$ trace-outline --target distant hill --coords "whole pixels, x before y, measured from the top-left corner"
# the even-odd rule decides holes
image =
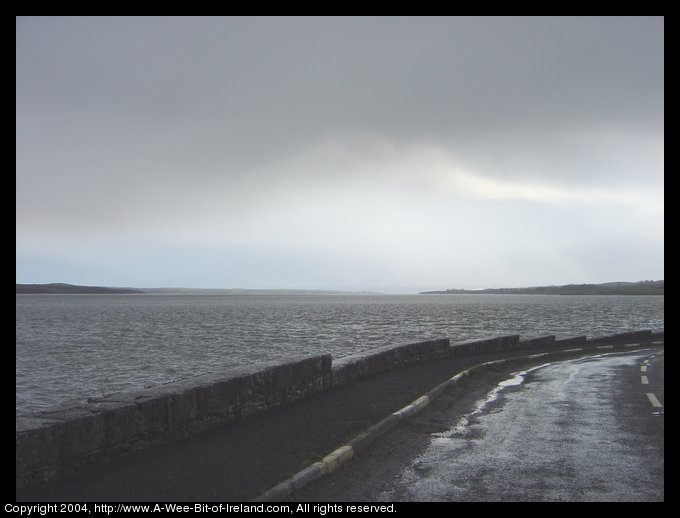
[[[558,286],[550,286],[515,288],[499,288],[476,290],[454,289],[421,292],[421,294],[538,294],[561,295],[664,295],[664,280],[656,281],[622,282],[614,282],[598,284],[573,284]]]
[[[145,293],[141,290],[132,288],[115,288],[109,287],[81,286],[62,283],[52,283],[48,284],[16,284],[16,293],[19,294],[134,294]]]

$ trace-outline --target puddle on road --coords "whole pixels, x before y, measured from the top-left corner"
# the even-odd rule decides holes
[[[511,377],[500,382],[489,392],[485,398],[476,403],[473,411],[461,417],[455,425],[448,431],[431,434],[432,440],[432,444],[439,445],[450,444],[453,436],[459,436],[466,433],[471,419],[485,410],[488,405],[497,400],[502,391],[509,387],[517,387],[524,383],[527,374],[550,365],[553,363],[546,363],[528,369],[511,373]]]
[[[498,387],[503,387],[520,385],[524,381],[524,377],[526,374],[525,370],[522,372],[517,374],[512,378],[498,383]]]

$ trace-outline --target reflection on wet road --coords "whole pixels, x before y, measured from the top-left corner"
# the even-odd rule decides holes
[[[380,500],[483,501],[487,500],[558,501],[647,501],[664,499],[663,384],[663,351],[648,350],[623,355],[611,354],[547,364],[516,373],[489,393],[471,413],[453,422],[447,432],[434,434],[426,451],[401,472],[390,489],[379,495]],[[656,394],[653,401],[647,394]]]

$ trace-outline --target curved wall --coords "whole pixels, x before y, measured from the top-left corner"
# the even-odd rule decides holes
[[[557,341],[554,335],[524,340],[517,335],[451,344],[448,338],[378,348],[334,360],[327,354],[257,364],[204,375],[136,392],[122,393],[93,399],[87,404],[72,408],[16,417],[16,489],[64,475],[90,463],[97,463],[154,445],[176,441],[229,422],[247,417],[319,392],[386,371],[400,368],[415,363],[453,356],[484,354],[509,350],[558,349],[576,345],[651,339],[664,336],[644,330],[590,340],[583,336]]]

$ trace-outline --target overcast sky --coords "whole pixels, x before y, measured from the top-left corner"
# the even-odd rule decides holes
[[[16,134],[16,280],[20,283],[65,282],[90,285],[332,289],[413,292],[431,289],[521,286],[664,278],[663,18],[82,18],[17,18]]]

